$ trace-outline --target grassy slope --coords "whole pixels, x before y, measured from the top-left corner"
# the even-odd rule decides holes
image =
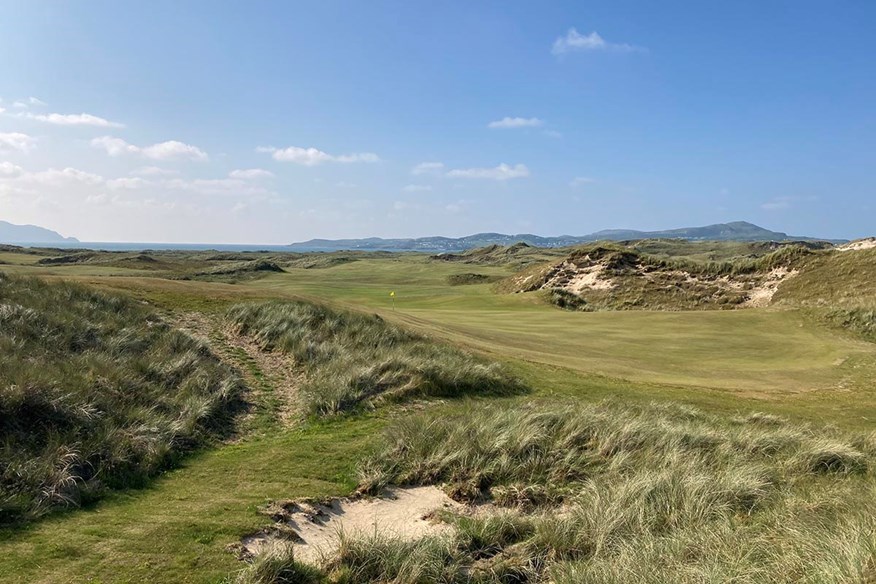
[[[762,373],[778,387],[793,390],[800,370],[822,371],[826,380],[839,384],[848,373],[853,387],[865,380],[867,369],[822,362],[810,365],[811,349],[819,344],[839,353],[855,354],[858,365],[873,356],[869,347],[803,321],[794,315],[763,311],[747,313],[754,321],[708,321],[708,313],[680,313],[677,320],[654,320],[655,314],[631,314],[628,320],[602,323],[604,339],[582,344],[581,323],[563,324],[569,314],[541,305],[535,296],[492,296],[488,285],[447,287],[446,276],[456,273],[508,274],[504,268],[428,262],[411,256],[385,261],[360,261],[321,270],[298,270],[241,285],[159,280],[134,276],[134,271],[99,267],[41,268],[20,267],[20,271],[61,274],[101,286],[125,291],[169,310],[223,311],[232,302],[249,299],[309,297],[371,310],[499,355],[508,355],[512,366],[536,392],[530,399],[553,402],[556,394],[591,400],[614,395],[638,401],[667,398],[695,403],[717,412],[756,408],[852,427],[873,428],[874,396],[853,392],[782,393],[767,402],[757,401],[756,384],[742,396],[713,387],[733,380],[732,361],[754,363],[764,357],[745,347],[780,326],[795,352],[773,363],[779,370]],[[214,582],[240,565],[222,549],[243,532],[264,525],[254,508],[268,498],[344,493],[353,486],[352,469],[384,423],[381,418],[337,421],[302,432],[279,433],[200,455],[145,490],[118,495],[88,511],[55,517],[21,533],[4,533],[0,549],[0,581],[27,582],[97,581]],[[679,373],[663,362],[671,355],[693,350],[689,343],[673,349],[662,346],[661,340],[678,333],[680,327],[689,339],[712,338],[710,358]],[[537,341],[526,338],[541,322],[543,335],[552,330],[571,334],[563,366],[538,363],[549,360]],[[661,374],[667,383],[630,383],[622,378],[634,376],[628,368],[647,359],[648,365],[636,375]],[[612,338],[617,352],[627,351],[625,357],[587,355],[591,348]],[[644,324],[650,324],[653,343],[642,343]],[[397,290],[397,311],[391,311],[388,291]],[[459,406],[451,403],[439,409],[451,411]],[[741,335],[739,343],[721,344]],[[611,372],[614,378],[593,374]],[[681,385],[686,378],[696,386]],[[488,312],[477,318],[474,311]]]
[[[127,487],[143,483],[149,476],[169,466],[179,453],[210,442],[226,432],[241,389],[239,378],[200,342],[162,322],[156,313],[125,297],[97,293],[83,286],[47,283],[39,279],[11,277],[0,272],[0,522],[14,523],[43,514],[56,506],[69,506],[101,496],[107,487]]]
[[[362,261],[319,272],[295,270],[254,282],[247,287],[268,294],[307,296],[372,310],[383,316],[491,354],[562,367],[581,374],[596,374],[673,388],[686,387],[692,396],[705,388],[724,390],[729,401],[741,397],[776,401],[795,396],[794,405],[810,404],[812,418],[825,406],[849,406],[837,411],[839,420],[849,416],[864,424],[860,417],[876,410],[876,395],[872,389],[876,347],[827,328],[795,311],[757,310],[714,312],[680,312],[568,313],[545,305],[533,294],[495,295],[488,284],[449,288],[444,282],[448,274],[466,270],[466,266],[451,266],[406,258],[391,262]],[[393,312],[388,291],[396,290],[396,308]],[[852,390],[855,399],[842,399]]]

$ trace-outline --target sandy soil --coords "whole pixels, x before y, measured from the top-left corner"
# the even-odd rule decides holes
[[[244,557],[257,556],[277,548],[292,545],[295,557],[301,561],[316,563],[325,554],[331,553],[338,545],[340,532],[348,535],[380,533],[412,540],[451,529],[447,525],[430,519],[432,512],[442,509],[460,510],[465,506],[451,499],[436,486],[388,489],[380,498],[338,498],[323,504],[290,501],[271,505],[266,512],[276,520],[275,525],[243,538],[239,547],[234,549]]]
[[[876,237],[872,237],[864,239],[851,242],[837,247],[837,251],[857,251],[876,248]]]
[[[785,280],[795,276],[799,273],[798,270],[789,270],[786,266],[772,269],[762,283],[752,289],[749,293],[748,299],[740,306],[745,307],[763,307],[769,305],[780,284]]]

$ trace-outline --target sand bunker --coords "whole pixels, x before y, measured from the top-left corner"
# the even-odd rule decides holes
[[[443,509],[458,510],[464,506],[452,500],[436,486],[388,489],[378,498],[340,498],[321,503],[287,501],[272,504],[264,511],[275,520],[274,525],[243,538],[239,546],[230,546],[244,558],[250,558],[283,546],[292,545],[296,559],[315,564],[321,556],[332,552],[338,545],[340,532],[349,535],[366,535],[378,533],[412,540],[451,529],[448,525],[430,519],[433,512]]]

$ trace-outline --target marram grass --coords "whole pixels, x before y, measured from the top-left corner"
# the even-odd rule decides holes
[[[472,516],[443,511],[440,517],[454,527],[449,532],[412,542],[377,534],[363,538],[343,538],[340,548],[321,562],[321,579],[305,581],[416,584],[430,582],[464,583],[547,582],[558,584],[587,583],[689,583],[718,582],[782,584],[800,583],[863,584],[876,578],[876,435],[849,435],[790,424],[775,416],[757,414],[728,420],[689,408],[660,405],[638,407],[605,402],[597,405],[544,406],[486,411],[479,409],[448,417],[413,416],[399,421],[387,431],[385,446],[361,465],[362,491],[375,490],[386,484],[438,484],[457,499],[491,504]],[[240,576],[248,584],[300,581],[255,578],[261,561]]]
[[[272,302],[260,304],[240,304],[230,309],[226,318],[239,334],[252,336],[264,349],[284,352],[291,357],[290,366],[302,367],[308,373],[301,389],[306,413],[313,415],[330,415],[372,406],[378,403],[428,397],[454,397],[477,394],[505,394],[523,391],[521,385],[498,364],[486,362],[449,345],[439,343],[387,323],[379,316],[340,311],[308,302]]]
[[[239,397],[240,380],[201,343],[173,328],[140,304],[121,297],[97,293],[80,286],[0,275],[0,523],[16,522],[40,515],[58,506],[75,506],[100,496],[107,488],[137,486],[168,465],[181,453],[228,429],[229,413]]]

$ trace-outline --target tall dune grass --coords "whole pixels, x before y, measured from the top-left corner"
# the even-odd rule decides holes
[[[243,304],[232,307],[226,317],[238,333],[251,336],[267,350],[283,351],[308,372],[302,390],[306,412],[313,415],[329,415],[374,405],[381,402],[421,397],[452,397],[475,394],[498,394],[522,391],[522,386],[496,363],[487,363],[457,349],[391,325],[378,316],[339,311],[308,302],[273,302],[261,304]]]
[[[386,484],[441,484],[454,498],[494,504],[471,516],[444,511],[440,516],[454,527],[448,533],[407,542],[381,533],[365,538],[343,538],[340,548],[322,562],[323,582],[465,583],[469,582],[622,583],[705,582],[847,584],[872,582],[876,571],[876,435],[848,435],[790,424],[774,416],[757,414],[728,420],[685,407],[602,405],[538,406],[493,411],[475,410],[448,417],[415,416],[398,421],[386,434],[386,447],[362,463],[362,490],[374,490]],[[253,579],[247,570],[239,581],[262,584],[273,581]]]
[[[101,495],[106,488],[136,486],[171,463],[178,454],[227,429],[228,415],[239,394],[240,382],[204,345],[161,321],[158,316],[141,305],[121,297],[97,293],[80,286],[13,277],[0,273],[0,523],[16,522],[45,513],[56,506],[76,506]]]

